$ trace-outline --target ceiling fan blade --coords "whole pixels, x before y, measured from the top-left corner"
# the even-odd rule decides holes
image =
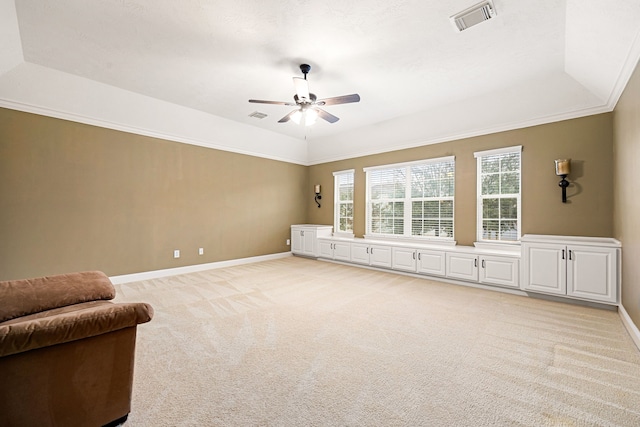
[[[308,100],[310,97],[308,85],[308,81],[305,79],[297,77],[293,77],[294,86],[296,91],[297,96],[301,99]]]
[[[289,102],[271,101],[263,100],[249,99],[249,101],[247,102],[253,103],[270,104],[279,105],[296,106],[296,104],[294,103]]]
[[[278,123],[283,123],[288,122],[291,118],[292,115],[299,111],[298,109],[292,111],[278,121]]]
[[[319,105],[333,105],[358,102],[360,101],[360,96],[357,94],[346,95],[318,100],[316,104]]]
[[[330,123],[334,123],[336,122],[340,119],[324,110],[317,108],[313,108],[318,112],[318,116],[323,119],[329,122]]]

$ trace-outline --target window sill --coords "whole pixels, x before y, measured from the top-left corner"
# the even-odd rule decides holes
[[[520,252],[521,248],[520,241],[510,242],[503,242],[481,241],[474,242],[474,246],[479,249],[492,250]]]
[[[340,238],[348,238],[352,239],[356,236],[352,233],[344,232],[334,232],[333,235],[333,237]]]
[[[374,235],[366,235],[366,233],[363,237],[368,240],[375,241],[401,243],[420,245],[426,245],[447,246],[452,247],[456,246],[457,242],[452,239],[424,238],[413,238],[402,236],[395,237]]]

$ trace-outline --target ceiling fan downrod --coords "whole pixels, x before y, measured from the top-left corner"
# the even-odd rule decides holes
[[[309,64],[301,64],[300,67],[301,72],[303,73],[305,81],[307,79],[307,75],[310,71],[311,67]]]

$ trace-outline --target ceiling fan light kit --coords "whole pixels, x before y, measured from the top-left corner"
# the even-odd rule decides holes
[[[297,77],[293,77],[293,81],[296,92],[294,99],[295,103],[287,102],[259,100],[250,98],[249,103],[273,104],[278,105],[297,106],[298,108],[292,111],[277,122],[284,123],[291,120],[298,124],[309,126],[315,123],[318,117],[330,123],[336,123],[339,118],[318,107],[329,105],[334,105],[359,102],[361,97],[357,94],[346,95],[318,100],[315,94],[309,92],[307,74],[310,72],[311,66],[307,64],[301,64],[300,69],[303,74],[303,78]]]

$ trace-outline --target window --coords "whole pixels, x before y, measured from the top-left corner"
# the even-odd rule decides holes
[[[453,240],[454,232],[453,212],[454,208],[455,157],[448,157],[401,164],[364,168],[367,175],[367,235],[441,239]]]
[[[334,172],[334,210],[334,231],[337,233],[348,233],[353,234],[353,223],[354,211],[353,207],[354,185],[354,170],[345,170],[347,171]]]
[[[519,241],[521,233],[521,146],[478,152],[473,155],[477,158],[477,196],[478,240],[484,241],[514,242]]]

